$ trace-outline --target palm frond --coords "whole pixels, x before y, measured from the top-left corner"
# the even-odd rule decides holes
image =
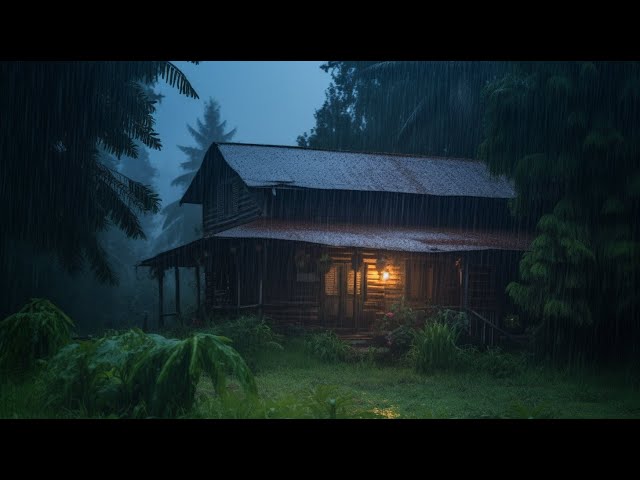
[[[145,213],[158,213],[160,208],[160,199],[157,193],[153,191],[150,187],[139,182],[135,181],[120,173],[110,169],[103,165],[97,163],[96,168],[96,173],[99,181],[115,191],[125,204],[130,208],[134,208]]]
[[[118,285],[118,277],[109,264],[106,251],[100,246],[96,238],[94,237],[85,243],[84,253],[96,277],[100,282],[112,285]]]
[[[197,93],[188,80],[182,71],[181,71],[174,65],[170,62],[164,62],[159,73],[160,77],[164,79],[170,86],[178,88],[179,92],[192,98],[198,99],[199,97]]]

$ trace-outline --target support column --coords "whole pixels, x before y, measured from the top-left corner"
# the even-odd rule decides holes
[[[468,302],[468,290],[470,263],[468,254],[463,259],[463,306],[465,309],[469,309]]]
[[[164,277],[164,272],[163,270],[158,273],[157,279],[158,277],[159,295],[159,311],[158,324],[159,328],[164,328],[164,313],[163,309],[164,299],[163,283]]]
[[[264,315],[263,298],[263,287],[264,275],[266,271],[266,245],[260,242],[258,254],[259,270],[259,317],[261,321]]]
[[[241,301],[240,288],[241,284],[240,279],[240,268],[238,263],[239,261],[238,257],[236,257],[236,286],[237,306],[237,310],[236,315],[239,316],[240,310]]]
[[[176,314],[179,316],[181,312],[180,305],[180,286],[179,267],[175,266],[174,268],[175,276],[175,290]]]
[[[196,264],[195,268],[196,284],[196,314],[198,318],[199,321],[200,319],[201,307],[201,287],[200,270],[200,266]]]

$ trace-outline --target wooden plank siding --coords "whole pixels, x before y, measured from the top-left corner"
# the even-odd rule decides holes
[[[205,236],[213,234],[258,218],[261,214],[261,210],[256,200],[255,194],[250,191],[240,177],[223,161],[217,161],[213,166],[215,172],[212,176],[212,181],[208,183],[203,195],[203,232]]]

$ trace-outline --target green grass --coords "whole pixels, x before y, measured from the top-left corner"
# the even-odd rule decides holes
[[[239,393],[224,403],[216,395],[209,379],[204,378],[198,386],[196,407],[183,416],[201,418],[331,418],[329,403],[334,398],[338,406],[336,418],[347,417],[366,418],[373,416],[389,418],[640,418],[640,377],[622,372],[593,372],[571,373],[545,368],[526,368],[520,373],[505,377],[475,372],[456,372],[417,374],[413,368],[394,366],[377,366],[372,362],[326,364],[305,354],[301,340],[286,343],[283,351],[268,350],[259,355],[256,379],[261,404],[248,404]],[[81,412],[45,410],[42,406],[43,391],[39,382],[32,379],[20,384],[3,382],[0,386],[0,418],[75,418],[87,416]]]
[[[288,397],[298,397],[309,391],[325,385],[331,386],[343,395],[352,396],[352,402],[360,408],[388,418],[640,418],[640,382],[620,373],[614,374],[610,372],[571,374],[550,369],[530,368],[514,376],[501,379],[489,374],[452,372],[421,375],[412,369],[393,366],[381,367],[365,363],[349,363],[326,364],[304,355],[296,345],[288,345],[283,352],[271,353],[267,359],[262,359],[263,367],[256,377],[259,393],[263,399],[276,403]]]

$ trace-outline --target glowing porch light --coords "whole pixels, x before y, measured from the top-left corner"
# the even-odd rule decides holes
[[[389,279],[390,275],[390,273],[389,272],[385,270],[382,274],[382,279],[385,281]]]

